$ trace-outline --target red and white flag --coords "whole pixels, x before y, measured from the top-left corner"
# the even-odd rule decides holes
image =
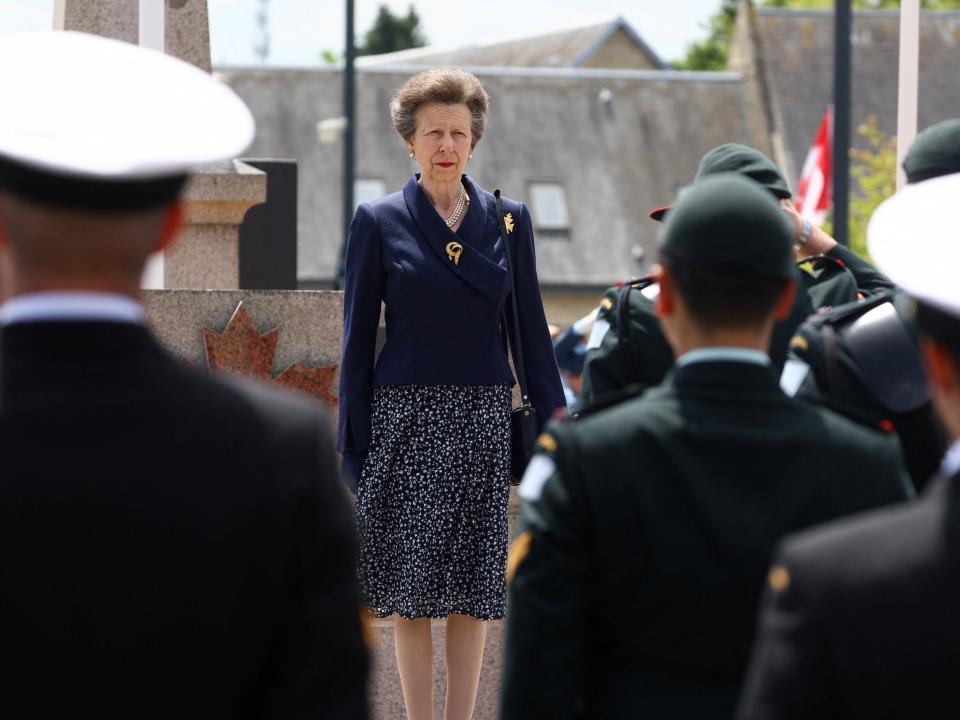
[[[802,217],[817,225],[821,225],[831,205],[832,190],[831,185],[831,140],[832,114],[829,108],[823,118],[803,166],[796,198],[796,206]]]

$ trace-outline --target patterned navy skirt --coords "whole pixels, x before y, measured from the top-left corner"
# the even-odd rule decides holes
[[[372,612],[380,618],[396,613],[405,618],[444,618],[451,614],[464,614],[483,620],[501,619],[504,614],[509,482],[511,386],[506,384],[490,385],[425,386],[413,385],[375,387],[373,394],[370,450],[359,483],[356,509],[360,542],[359,574],[362,593]]]

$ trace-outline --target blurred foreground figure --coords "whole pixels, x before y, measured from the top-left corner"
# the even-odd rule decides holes
[[[521,532],[511,550],[509,568],[515,570],[510,597],[502,711],[506,718],[730,718],[734,710],[751,643],[755,613],[775,543],[786,533],[852,512],[905,499],[910,491],[895,439],[858,426],[828,411],[784,396],[767,352],[775,321],[790,313],[796,288],[792,252],[793,227],[775,199],[753,181],[729,173],[702,181],[685,192],[668,220],[662,243],[657,306],[664,332],[678,358],[668,378],[642,396],[573,423],[555,425],[538,441],[544,452],[534,458],[521,484]]]
[[[74,33],[38,33],[0,38],[0,240],[12,268],[12,297],[0,309],[3,354],[0,381],[0,545],[3,677],[0,681],[0,716],[42,718],[366,718],[366,654],[360,634],[349,504],[338,478],[327,419],[313,405],[243,382],[210,378],[167,355],[144,327],[139,286],[147,256],[171,244],[185,217],[179,194],[191,166],[235,157],[253,136],[253,120],[243,103],[221,83],[179,60],[120,42]]]
[[[931,385],[934,404],[952,443],[942,462],[939,475],[918,501],[805,533],[785,541],[771,572],[766,602],[740,714],[748,719],[819,718],[956,718],[956,686],[960,676],[960,625],[956,613],[960,602],[960,526],[957,515],[960,505],[960,289],[955,276],[960,254],[955,235],[955,206],[960,193],[960,174],[909,185],[877,209],[868,228],[869,249],[876,262],[913,300],[923,362]]]

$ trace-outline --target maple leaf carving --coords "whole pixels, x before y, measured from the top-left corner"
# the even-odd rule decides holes
[[[304,367],[301,363],[297,362],[279,374],[274,381],[278,386],[297,389],[310,394],[333,407],[337,407],[339,398],[332,392],[333,381],[337,371],[337,364],[330,364],[311,369]]]
[[[333,407],[339,403],[333,389],[333,381],[337,373],[338,363],[329,364],[309,369],[297,361],[273,379],[273,371],[279,334],[279,329],[273,329],[263,334],[258,331],[249,312],[241,300],[221,334],[206,328],[202,330],[208,369],[249,377],[266,382],[272,382],[281,387],[304,392]]]
[[[241,301],[235,310],[221,335],[204,327],[203,335],[208,367],[212,370],[224,371],[255,378],[262,381],[271,381],[279,333],[276,329],[261,335],[254,325],[252,318]]]

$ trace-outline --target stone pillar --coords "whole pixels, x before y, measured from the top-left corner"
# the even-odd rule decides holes
[[[137,0],[55,0],[53,29],[76,31],[98,35],[137,44],[139,37],[139,5]]]
[[[138,44],[139,40],[139,0],[55,0],[54,11],[54,29],[84,32]],[[206,71],[211,72],[208,5],[206,0],[165,0],[165,52],[195,65]]]
[[[188,206],[187,226],[175,245],[164,256],[164,287],[170,289],[234,289],[239,287],[239,228],[247,209],[266,200],[266,174],[237,160],[201,170],[195,173],[186,191]],[[55,0],[54,29],[80,31],[135,43],[139,42],[139,0]],[[165,52],[211,72],[207,0],[165,0]]]
[[[237,160],[205,168],[194,174],[186,190],[187,210],[187,226],[172,248],[166,252],[164,266],[164,288],[169,289],[234,289],[239,287],[239,227],[248,209],[266,200],[266,173]]]
[[[211,72],[208,7],[207,0],[166,0],[165,52],[191,63],[207,72]]]

